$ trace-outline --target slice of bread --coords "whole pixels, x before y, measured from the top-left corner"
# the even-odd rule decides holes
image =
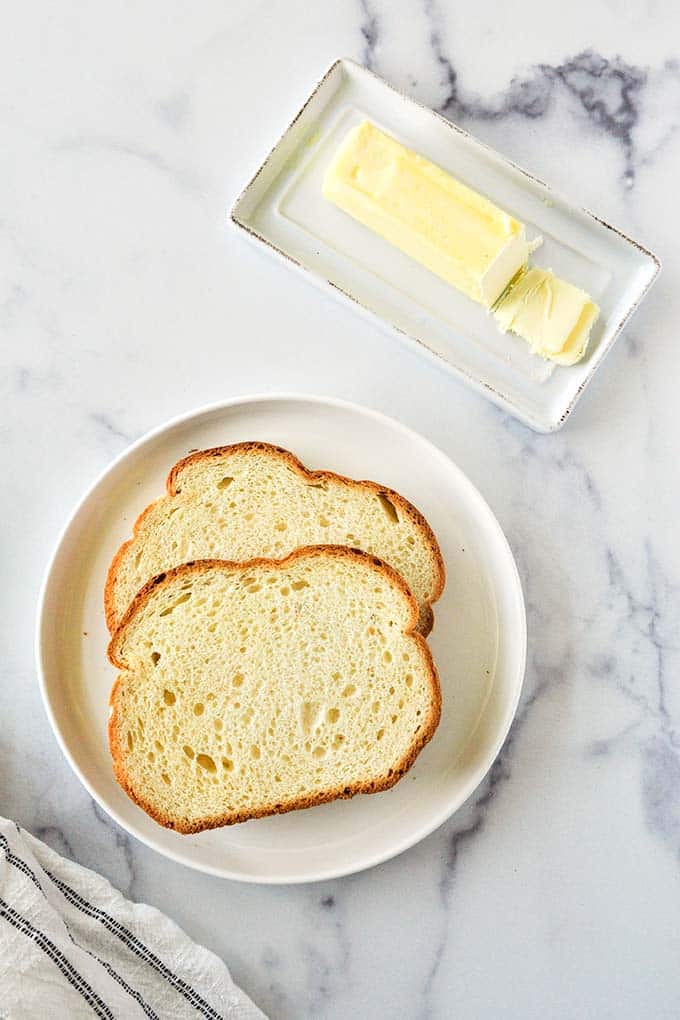
[[[150,505],[135,522],[134,537],[120,548],[110,567],[105,590],[105,613],[110,632],[114,631],[136,593],[148,579],[188,560],[213,557],[243,562],[254,557],[283,557],[299,547],[316,544],[333,544],[359,548],[386,561],[403,576],[421,607],[420,631],[427,634],[434,618],[430,607],[442,592],[445,576],[443,561],[434,533],[420,512],[396,492],[370,481],[354,481],[326,471],[309,472],[291,453],[265,443],[251,442],[193,453],[172,467],[167,482],[167,495]]]
[[[439,721],[441,700],[437,675],[427,643],[415,630],[419,608],[401,576],[378,559],[346,548],[317,546],[300,549],[281,561],[259,559],[244,563],[209,560],[182,565],[148,582],[133,601],[109,646],[110,661],[122,670],[112,690],[109,737],[116,778],[128,795],[161,825],[187,833],[387,789],[405,773],[434,732]]]

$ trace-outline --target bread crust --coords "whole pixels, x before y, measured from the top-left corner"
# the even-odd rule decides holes
[[[310,471],[294,454],[284,448],[260,441],[249,441],[193,452],[179,461],[171,468],[166,481],[166,495],[160,499],[177,496],[181,491],[181,473],[187,467],[201,461],[244,453],[251,451],[266,454],[280,460],[293,470],[306,482],[333,481],[352,487],[358,487],[377,495],[384,495],[422,532],[433,553],[435,568],[435,588],[431,599],[422,609],[419,631],[426,637],[432,629],[435,620],[431,605],[438,600],[445,586],[446,576],[444,561],[435,535],[426,519],[416,507],[394,490],[369,480],[355,480],[327,470]],[[132,538],[123,543],[115,555],[109,568],[104,591],[104,606],[106,622],[109,631],[112,635],[122,621],[117,619],[114,596],[120,566],[128,549],[134,542],[146,517],[161,500],[156,500],[147,506],[135,521]]]
[[[264,805],[249,811],[236,811],[187,822],[169,816],[137,794],[125,769],[123,749],[119,740],[116,704],[116,695],[125,678],[120,674],[112,687],[109,699],[111,711],[108,726],[109,743],[116,780],[132,800],[160,825],[183,834],[189,834],[234,824],[257,818],[315,806],[338,799],[347,799],[359,794],[383,792],[397,783],[411,767],[421,751],[433,736],[441,718],[441,691],[438,675],[430,649],[424,637],[416,629],[419,617],[419,606],[406,583],[398,572],[378,558],[363,551],[342,546],[301,546],[283,559],[257,558],[242,562],[211,559],[192,561],[159,574],[144,585],[124,615],[108,646],[109,661],[120,670],[128,668],[118,653],[128,625],[140,609],[144,607],[158,588],[165,587],[176,578],[216,568],[225,568],[231,571],[245,572],[255,567],[282,568],[300,559],[327,556],[361,560],[399,589],[410,610],[410,618],[402,633],[415,641],[424,661],[430,688],[430,711],[414,741],[396,765],[383,776],[306,796]]]

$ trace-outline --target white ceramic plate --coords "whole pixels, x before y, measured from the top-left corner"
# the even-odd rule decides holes
[[[571,205],[547,186],[439,115],[404,96],[372,73],[347,59],[334,62],[231,210],[232,222],[285,259],[392,328],[429,356],[437,359],[487,397],[538,431],[553,431],[564,423],[591,377],[659,271],[659,261],[652,253],[588,212]],[[482,308],[322,198],[322,179],[329,161],[349,128],[366,117],[411,148],[431,159],[525,223],[531,238],[542,235],[545,241],[532,260],[588,291],[602,308],[585,360],[573,367],[559,367],[532,354],[523,340],[501,333]]]
[[[233,879],[272,883],[311,881],[355,872],[390,858],[425,837],[463,803],[481,781],[499,751],[515,713],[524,672],[526,649],[525,613],[520,582],[511,551],[489,507],[460,470],[424,438],[379,413],[331,399],[302,396],[261,396],[235,399],[174,420],[135,443],[104,472],[77,507],[60,538],[45,578],[38,614],[37,659],[43,697],[52,726],[67,759],[92,796],[122,826],[155,850],[192,867]],[[141,510],[163,491],[168,469],[190,450],[246,440],[265,440],[291,449],[311,468],[327,468],[353,477],[377,479],[401,492],[423,510],[440,540],[448,574],[446,590],[436,609],[436,625],[430,640],[442,683],[443,715],[437,732],[406,777],[393,790],[186,837],[160,827],[128,799],[114,781],[107,744],[108,696],[115,675],[105,656],[108,639],[101,601],[108,564]]]

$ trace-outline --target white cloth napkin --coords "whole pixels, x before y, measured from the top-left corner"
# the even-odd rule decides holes
[[[105,878],[63,857],[7,819],[0,818],[0,1016],[5,1020],[100,1017],[109,1020],[170,1020],[199,1017],[215,1020],[267,1020],[264,1015],[234,983],[225,964],[213,953],[191,941],[179,927],[153,907],[127,901]]]

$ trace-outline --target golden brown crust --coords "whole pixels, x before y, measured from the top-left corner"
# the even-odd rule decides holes
[[[260,441],[248,441],[194,452],[179,461],[171,468],[166,481],[166,495],[172,497],[179,494],[182,490],[177,484],[183,469],[202,460],[239,454],[251,451],[263,452],[282,461],[299,475],[306,482],[330,480],[369,491],[375,495],[384,495],[409,519],[422,531],[433,552],[436,571],[435,588],[429,604],[422,607],[423,621],[418,629],[426,636],[431,631],[434,621],[431,605],[438,600],[444,588],[446,578],[444,561],[435,535],[426,519],[416,507],[394,490],[369,480],[356,480],[325,470],[311,471],[291,452],[283,448]],[[107,575],[104,594],[104,604],[107,627],[112,634],[118,625],[114,602],[114,593],[119,568],[125,553],[136,537],[145,518],[159,501],[153,501],[138,517],[133,528],[133,537],[122,545],[114,557]]]
[[[418,604],[400,574],[378,558],[363,551],[340,546],[308,546],[299,548],[281,560],[258,558],[245,562],[236,562],[212,559],[195,561],[168,570],[149,581],[139,592],[126,612],[109,645],[108,653],[111,664],[125,670],[127,665],[115,655],[124,636],[124,630],[138,610],[147,604],[153,593],[178,577],[217,567],[244,572],[255,567],[283,567],[301,558],[332,555],[338,557],[361,560],[396,586],[406,599],[411,615],[402,635],[414,639],[425,661],[431,692],[429,717],[421,724],[420,732],[401,760],[383,777],[268,805],[247,812],[234,812],[186,823],[160,812],[136,793],[126,772],[118,736],[116,694],[124,676],[119,675],[112,688],[109,700],[111,711],[108,727],[109,744],[113,761],[115,778],[131,799],[157,822],[184,835],[267,816],[315,806],[337,799],[347,799],[359,794],[377,793],[389,789],[410,769],[420,752],[433,736],[441,717],[441,691],[436,667],[426,639],[416,630],[419,616]]]
[[[140,513],[133,526],[133,534],[131,538],[123,543],[115,554],[108,571],[104,589],[104,607],[106,624],[110,634],[113,634],[117,627],[114,593],[120,565],[128,549],[133,543],[145,519],[149,515],[160,499],[151,503]]]

